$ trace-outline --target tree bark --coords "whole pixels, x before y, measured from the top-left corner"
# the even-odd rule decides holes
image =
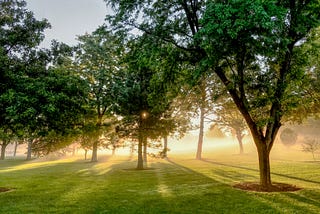
[[[4,141],[1,145],[1,151],[0,160],[4,160],[5,158],[5,154],[6,148],[8,144],[5,142]]]
[[[272,184],[271,180],[270,165],[270,161],[269,156],[270,152],[269,152],[267,147],[265,143],[264,142],[260,142],[257,146],[258,153],[259,159],[260,180],[260,185],[266,190],[270,188]]]
[[[140,170],[144,169],[143,158],[142,150],[143,144],[143,137],[141,132],[143,131],[139,130],[138,148],[138,158],[137,169]]]
[[[28,140],[27,156],[26,160],[31,160],[32,155],[32,151],[33,139],[32,138]]]
[[[98,160],[97,155],[98,145],[98,141],[94,141],[92,148],[92,153],[91,162],[97,162]]]

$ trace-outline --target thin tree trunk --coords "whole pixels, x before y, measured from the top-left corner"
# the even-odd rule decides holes
[[[202,151],[203,143],[204,127],[204,118],[205,114],[204,110],[205,111],[203,107],[201,107],[200,110],[200,124],[198,140],[198,145],[197,149],[196,158],[197,160],[201,160],[202,158]]]
[[[134,153],[135,143],[133,142],[131,142],[130,149],[130,159],[132,159],[134,155]]]
[[[112,150],[112,156],[115,156],[116,147],[113,147]]]
[[[98,141],[94,141],[92,149],[92,155],[91,162],[97,162],[98,160],[97,155],[98,145]]]
[[[31,160],[32,155],[32,151],[33,139],[29,139],[28,141],[27,156],[26,160]]]
[[[16,157],[17,150],[18,146],[19,145],[17,141],[15,141],[14,148],[13,157]]]
[[[243,144],[242,140],[243,138],[241,131],[237,130],[236,131],[236,135],[239,145],[240,150],[240,154],[243,154],[244,153]]]
[[[162,158],[166,159],[167,158],[168,144],[168,136],[164,136],[163,140],[164,142],[163,151]]]
[[[88,150],[86,148],[85,150],[85,160],[87,160],[87,154]]]
[[[147,139],[145,136],[143,139],[143,160],[146,167],[147,165]]]

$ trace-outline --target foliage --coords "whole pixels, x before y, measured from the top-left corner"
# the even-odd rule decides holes
[[[222,102],[220,99],[220,105],[214,110],[216,118],[214,119],[215,123],[222,127],[224,129],[228,132],[232,134],[234,134],[234,132],[238,133],[243,137],[246,133],[248,130],[246,123],[243,117],[235,105],[230,99],[229,97],[225,99],[227,100]]]
[[[222,138],[226,137],[225,133],[223,133],[223,131],[216,125],[218,124],[211,124],[208,131],[206,133],[206,137],[209,138]]]
[[[98,147],[102,145],[101,136],[112,129],[112,123],[116,123],[116,119],[111,117],[115,114],[115,109],[117,96],[115,89],[120,77],[118,71],[122,67],[121,62],[122,56],[124,49],[121,38],[109,31],[103,26],[101,26],[91,34],[87,34],[79,37],[79,44],[76,52],[74,64],[72,68],[80,78],[82,78],[88,88],[88,94],[84,97],[87,99],[90,112],[89,118],[84,120],[84,125],[82,128],[82,135],[80,139],[81,144],[84,149],[88,149],[91,145],[93,152],[92,161],[97,161],[97,153]]]
[[[5,130],[9,130],[14,133],[16,137],[33,139],[39,143],[44,139],[48,139],[51,143],[56,141],[54,135],[58,138],[65,137],[71,133],[81,121],[81,116],[85,114],[85,99],[86,89],[83,81],[79,78],[73,75],[69,70],[73,49],[65,44],[53,41],[51,50],[39,49],[38,45],[44,39],[43,31],[50,26],[46,20],[39,21],[34,18],[33,13],[25,9],[26,4],[25,1],[9,1],[1,1],[1,11],[0,24],[1,28],[0,49],[1,76],[0,89],[0,118],[0,127]],[[45,143],[41,145],[37,145],[38,152],[45,152],[52,149],[44,147]],[[41,147],[43,151],[39,151]]]
[[[9,0],[0,2],[0,10],[1,14],[0,19],[0,93],[0,129],[3,134],[1,136],[0,141],[4,140],[9,137],[14,137],[14,133],[17,133],[19,129],[17,125],[9,115],[12,110],[14,105],[17,106],[16,104],[11,105],[9,100],[20,94],[15,91],[16,88],[23,88],[24,86],[20,84],[20,79],[26,70],[26,67],[32,62],[27,62],[26,60],[34,55],[34,48],[43,40],[43,30],[50,26],[46,20],[38,21],[33,17],[33,13],[24,9],[26,5],[25,1],[17,1]]]
[[[76,57],[73,69],[77,72],[80,77],[83,78],[90,91],[88,97],[90,107],[96,111],[97,118],[100,119],[104,116],[112,113],[115,97],[114,88],[117,82],[118,74],[118,70],[121,69],[121,60],[123,49],[121,38],[108,31],[103,25],[91,34],[88,34],[78,37],[79,43],[76,54]]]
[[[289,128],[286,128],[281,132],[280,137],[281,141],[284,145],[289,146],[294,145],[296,143],[298,136],[298,134],[293,130]]]
[[[171,108],[176,92],[172,82],[167,79],[167,74],[175,69],[175,65],[170,66],[171,61],[164,57],[161,52],[156,50],[157,41],[146,34],[140,38],[129,41],[127,45],[128,51],[124,59],[126,66],[122,71],[121,81],[116,85],[117,97],[115,101],[117,104],[116,113],[124,117],[122,121],[124,125],[121,126],[122,132],[125,125],[129,135],[137,139],[137,133],[141,119],[143,119],[147,136],[152,139],[156,139],[162,136],[172,133],[177,130],[182,120],[174,119],[172,115],[179,115],[175,109]],[[166,70],[169,66],[171,70]],[[170,58],[170,51],[168,54]]]

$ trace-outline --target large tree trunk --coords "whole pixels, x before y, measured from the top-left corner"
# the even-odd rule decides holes
[[[257,147],[259,159],[260,180],[260,185],[266,190],[270,188],[272,184],[271,180],[270,165],[270,161],[269,156],[270,152],[269,152],[265,143],[261,142],[257,145]]]
[[[163,147],[162,158],[166,159],[167,158],[168,146],[168,136],[164,136],[163,140],[164,144]]]
[[[236,130],[236,135],[239,145],[240,150],[240,154],[243,154],[244,151],[243,146],[243,141],[242,143],[243,136],[241,132],[241,130]]]
[[[197,160],[201,160],[202,158],[202,150],[203,144],[204,128],[204,122],[205,110],[202,106],[200,109],[200,124],[198,140],[198,145],[197,149],[196,158]]]
[[[96,141],[98,140],[94,141],[92,148],[92,155],[91,162],[97,162],[98,160],[97,155],[98,145],[98,141]]]
[[[26,160],[31,160],[32,156],[32,151],[33,139],[29,139],[28,142],[27,152],[27,156]]]
[[[144,169],[143,160],[142,148],[143,146],[143,137],[140,129],[139,131],[138,147],[138,158],[137,169],[140,170]]]

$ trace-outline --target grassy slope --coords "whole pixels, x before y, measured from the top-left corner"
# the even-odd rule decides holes
[[[247,192],[231,188],[232,184],[243,181],[258,181],[258,175],[256,157],[250,155],[210,154],[211,158],[200,161],[184,156],[172,157],[169,161],[161,160],[153,160],[149,165],[153,169],[141,171],[133,170],[136,163],[125,158],[106,158],[97,163],[90,163],[75,159],[69,159],[53,161],[41,161],[27,162],[20,160],[8,160],[0,162],[0,187],[9,187],[16,189],[10,192],[0,193],[0,213],[193,213],[320,213],[320,162],[308,162],[300,160],[295,161],[275,158],[272,163],[272,177],[274,181],[294,184],[305,189],[297,192],[281,193],[265,193]]]

